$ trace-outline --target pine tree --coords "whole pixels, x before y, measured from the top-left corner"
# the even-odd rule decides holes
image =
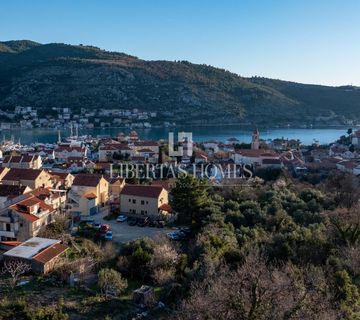
[[[207,203],[208,199],[208,186],[206,182],[200,179],[194,177],[190,175],[185,175],[178,179],[175,186],[172,190],[172,206],[175,211],[179,214],[179,220],[185,222],[196,222],[196,215],[199,211],[199,209]]]

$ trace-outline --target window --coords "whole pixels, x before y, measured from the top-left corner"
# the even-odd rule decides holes
[[[132,202],[134,204],[136,204],[136,199],[133,199]]]
[[[141,200],[141,205],[144,205],[145,203],[145,201],[143,200]]]
[[[129,197],[128,201],[131,202],[131,199]]]
[[[11,231],[11,225],[7,223],[6,226],[6,231],[9,232]]]

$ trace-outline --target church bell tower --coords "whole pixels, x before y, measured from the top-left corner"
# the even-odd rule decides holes
[[[252,138],[251,149],[256,150],[258,150],[260,145],[259,139],[260,135],[259,137],[259,132],[257,128],[253,131]]]

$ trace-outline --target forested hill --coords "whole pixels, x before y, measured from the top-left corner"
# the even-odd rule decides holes
[[[90,108],[134,108],[157,111],[160,116],[179,122],[194,123],[251,123],[271,125],[296,124],[344,124],[350,119],[360,119],[360,88],[347,86],[337,87],[315,86],[261,78],[244,78],[225,70],[206,65],[193,64],[185,61],[147,61],[122,53],[108,52],[92,46],[57,44],[43,44],[25,40],[0,42],[0,108],[4,110],[11,109],[18,105],[28,105],[44,110],[51,107]]]

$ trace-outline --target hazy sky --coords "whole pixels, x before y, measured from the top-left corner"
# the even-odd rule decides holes
[[[188,60],[195,63],[204,63],[224,68],[244,76],[256,75],[308,83],[315,83],[335,85],[346,84],[360,85],[360,0],[218,0],[73,0],[6,0],[0,2],[0,40],[21,39],[29,39],[43,43],[55,42],[91,44],[109,50],[126,52],[144,59],[159,60]]]

